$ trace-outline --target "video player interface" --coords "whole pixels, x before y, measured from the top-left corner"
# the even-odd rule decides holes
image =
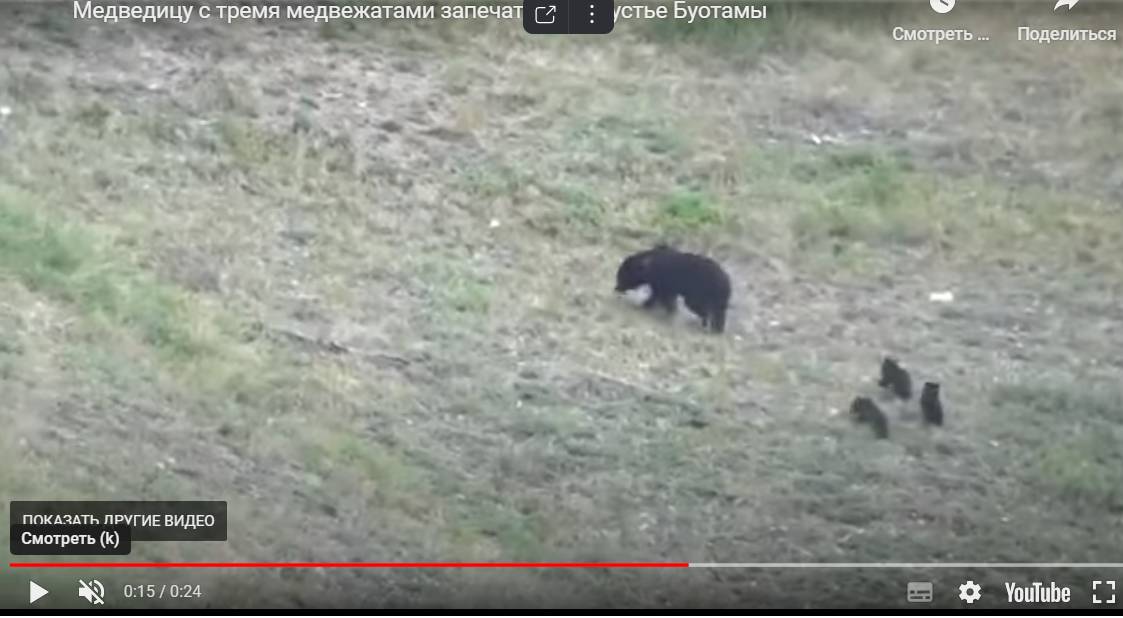
[[[10,544],[0,570],[0,606],[17,610],[553,609],[940,610],[1061,608],[1113,612],[1123,569],[1123,97],[1123,2],[1090,0],[753,2],[540,0],[158,2],[0,0],[0,493],[6,501]]]

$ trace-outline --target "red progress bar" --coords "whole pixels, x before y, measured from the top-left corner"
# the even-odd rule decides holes
[[[649,562],[447,562],[13,562],[8,564],[12,568],[219,568],[223,569],[244,568],[345,568],[349,569],[368,568],[568,568],[572,569],[605,568],[629,569],[640,568],[689,568],[689,562],[669,562],[665,563]]]

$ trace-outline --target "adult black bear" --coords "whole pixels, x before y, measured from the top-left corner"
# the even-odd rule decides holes
[[[615,292],[620,293],[648,285],[652,295],[643,303],[646,309],[660,304],[670,313],[675,312],[678,296],[682,296],[687,307],[701,318],[703,326],[718,334],[724,331],[725,317],[731,294],[731,283],[728,275],[718,263],[708,257],[676,250],[666,245],[660,244],[651,249],[628,256],[618,268]]]

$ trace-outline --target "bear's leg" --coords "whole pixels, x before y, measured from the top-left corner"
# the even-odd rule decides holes
[[[726,308],[720,307],[713,310],[711,314],[710,325],[713,332],[718,333],[724,332]]]
[[[690,310],[699,317],[704,328],[710,328],[712,325],[712,311],[708,304],[701,299],[694,297],[684,297],[685,303]]]

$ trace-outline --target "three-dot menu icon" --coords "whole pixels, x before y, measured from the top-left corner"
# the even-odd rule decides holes
[[[612,31],[614,26],[614,0],[524,0],[523,9],[523,17],[524,29],[530,34],[606,34]]]
[[[570,0],[570,34],[608,34],[614,29],[614,0]]]

